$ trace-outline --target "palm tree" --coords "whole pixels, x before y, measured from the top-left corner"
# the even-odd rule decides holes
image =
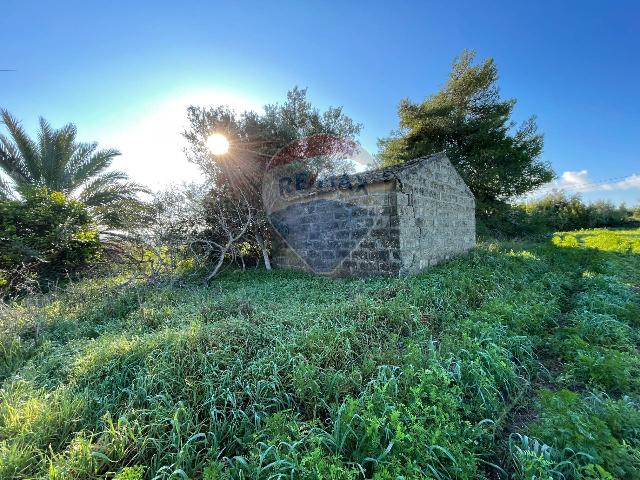
[[[138,194],[149,192],[146,188],[128,180],[128,176],[122,171],[105,171],[120,152],[114,149],[97,150],[97,143],[81,143],[76,141],[77,130],[74,124],[68,124],[59,129],[55,129],[44,119],[40,117],[39,128],[36,141],[29,137],[20,123],[7,111],[1,108],[0,116],[10,135],[9,137],[0,134],[0,172],[4,173],[6,178],[0,177],[0,198],[19,196],[20,192],[30,187],[44,187],[70,195],[83,202],[90,210],[99,224],[106,228],[121,228],[138,213],[145,211],[145,204],[139,199]]]

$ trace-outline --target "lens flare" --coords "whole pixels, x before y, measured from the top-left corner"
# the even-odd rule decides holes
[[[208,137],[207,146],[213,155],[223,155],[227,153],[229,149],[229,142],[225,136],[219,133],[215,133]]]

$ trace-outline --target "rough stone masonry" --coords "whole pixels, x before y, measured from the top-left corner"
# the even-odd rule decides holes
[[[372,171],[329,179],[305,189],[304,182],[288,181],[282,182],[288,189],[286,206],[271,214],[271,222],[279,235],[275,235],[273,261],[276,266],[304,270],[332,276],[403,275],[417,273],[469,250],[475,246],[475,198],[444,153]]]

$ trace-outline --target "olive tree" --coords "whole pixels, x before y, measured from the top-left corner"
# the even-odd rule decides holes
[[[297,140],[320,134],[326,134],[345,139],[355,139],[362,127],[344,114],[341,107],[330,107],[322,112],[308,102],[306,89],[296,88],[288,92],[286,102],[266,105],[263,112],[247,111],[238,114],[227,106],[215,106],[211,107],[191,106],[187,111],[189,126],[183,134],[188,143],[186,153],[189,160],[199,166],[206,178],[214,198],[221,202],[223,198],[228,198],[226,203],[234,206],[230,210],[220,209],[215,213],[221,220],[225,213],[233,215],[233,221],[222,222],[230,231],[243,233],[235,241],[249,241],[261,251],[265,267],[271,269],[268,251],[271,232],[261,199],[261,183],[265,169],[271,157],[284,147]],[[215,133],[224,135],[229,140],[229,149],[227,153],[219,155],[212,154],[207,145],[208,138]],[[244,220],[239,222],[238,216],[241,212],[245,215]],[[237,231],[237,225],[247,226]],[[228,238],[236,238],[235,234]]]

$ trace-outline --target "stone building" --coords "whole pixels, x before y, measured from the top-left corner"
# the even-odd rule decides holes
[[[305,270],[330,276],[365,275],[403,275],[417,273],[469,250],[475,246],[475,203],[473,195],[444,153],[368,172],[331,178],[306,189],[296,181],[289,182],[291,191],[284,206],[271,214],[270,219],[278,234],[274,236],[273,262],[275,266]]]

